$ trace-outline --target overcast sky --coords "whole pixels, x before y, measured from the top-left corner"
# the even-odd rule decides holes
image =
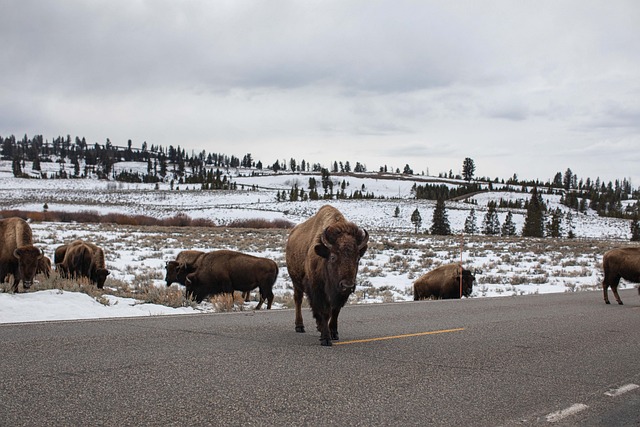
[[[68,134],[103,144],[108,138],[116,145],[156,144],[242,156],[247,153],[267,165],[290,158],[328,165],[334,160],[364,163],[370,171],[385,165],[402,170],[406,163],[417,173],[460,172],[465,157],[474,159],[477,176],[547,180],[569,168],[579,177],[610,180],[630,178],[634,187],[640,187],[640,2],[636,0],[517,1],[299,0],[222,1],[134,0],[78,1],[0,0],[0,136],[41,134],[47,139]]]

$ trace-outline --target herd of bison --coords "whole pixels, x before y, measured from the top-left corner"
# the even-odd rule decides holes
[[[355,289],[359,260],[367,251],[369,235],[366,230],[349,221],[334,207],[327,205],[319,209],[317,213],[291,230],[286,245],[286,265],[293,284],[295,307],[295,331],[305,332],[301,309],[303,295],[307,296],[319,332],[321,345],[330,346],[333,340],[338,340],[338,317],[341,309]],[[257,288],[259,292],[258,310],[267,301],[267,309],[271,308],[274,297],[272,289],[278,275],[278,266],[273,260],[228,250],[207,251],[185,250],[178,254],[175,260],[166,263],[166,282],[168,287],[176,281],[185,287],[186,296],[199,302],[211,295],[240,291],[248,299],[249,292]],[[0,219],[0,284],[9,276],[13,275],[12,292],[18,292],[20,281],[25,289],[30,287],[37,273],[48,275],[52,273],[52,262],[33,243],[32,231],[28,223],[19,217]],[[60,276],[68,278],[87,278],[99,288],[103,287],[109,272],[106,268],[103,249],[92,243],[76,240],[56,248],[54,255],[55,268]],[[445,299],[467,297],[471,295],[475,278],[472,272],[457,263],[440,266],[420,277],[413,283],[414,299]],[[640,247],[610,249],[603,257],[603,290],[605,303],[609,304],[608,291],[610,286],[618,304],[623,304],[616,289],[621,278],[636,283],[640,282]]]

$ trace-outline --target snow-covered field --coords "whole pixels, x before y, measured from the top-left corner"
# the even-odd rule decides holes
[[[412,281],[440,264],[462,260],[466,267],[480,271],[472,297],[515,296],[552,292],[569,292],[599,289],[602,277],[600,264],[604,251],[613,247],[631,245],[629,221],[597,217],[596,213],[572,214],[572,226],[577,239],[527,239],[460,235],[471,208],[476,210],[477,224],[481,228],[488,201],[501,199],[529,199],[530,195],[516,192],[483,193],[473,197],[477,204],[453,202],[447,204],[447,214],[454,235],[446,237],[431,236],[425,233],[431,224],[435,202],[412,199],[410,192],[414,183],[423,184],[425,177],[397,180],[374,176],[350,177],[332,176],[337,189],[344,180],[347,194],[354,190],[373,193],[381,199],[328,201],[352,220],[370,231],[370,247],[361,262],[357,292],[351,298],[352,303],[412,300]],[[0,209],[43,211],[45,202],[49,211],[94,211],[100,213],[120,213],[166,218],[182,212],[191,217],[211,219],[221,227],[203,229],[121,226],[107,224],[31,223],[35,243],[51,258],[56,247],[77,238],[93,241],[104,248],[110,273],[107,282],[164,287],[164,263],[183,249],[232,249],[273,259],[280,265],[280,272],[275,291],[279,301],[273,308],[283,307],[292,290],[284,261],[284,246],[288,230],[246,230],[224,227],[236,219],[280,219],[298,223],[312,215],[327,201],[277,202],[276,191],[290,190],[295,184],[306,190],[310,174],[287,174],[251,176],[245,171],[231,171],[232,179],[238,185],[239,191],[204,191],[182,184],[171,189],[169,184],[128,184],[90,179],[46,180],[13,178],[10,162],[0,161]],[[11,322],[189,313],[216,310],[207,301],[195,307],[172,308],[109,295],[99,301],[87,294],[57,290],[43,290],[17,294],[0,293],[0,322]],[[422,227],[416,235],[410,219],[415,208],[421,213]],[[512,209],[517,231],[521,232],[525,211]],[[550,208],[568,209],[559,204],[559,196],[544,195]],[[146,169],[146,164],[120,163],[116,167],[131,170]],[[499,210],[499,221],[503,223],[508,210]],[[594,301],[601,299],[601,293],[594,293]]]

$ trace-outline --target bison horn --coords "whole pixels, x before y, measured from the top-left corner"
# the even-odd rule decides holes
[[[333,246],[332,245],[329,241],[328,231],[328,227],[324,229],[324,230],[320,236],[321,243],[327,248],[329,249]]]
[[[358,248],[361,249],[368,244],[369,234],[366,229],[360,228],[359,229],[359,238],[360,236],[362,240],[361,241]]]
[[[13,254],[15,258],[20,258],[20,255],[17,248],[13,251]]]

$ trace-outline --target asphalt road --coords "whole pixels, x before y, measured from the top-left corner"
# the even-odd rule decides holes
[[[640,425],[640,296],[632,289],[620,292],[626,306],[604,305],[600,292],[350,306],[341,312],[340,345],[321,348],[309,309],[303,311],[308,333],[295,333],[293,310],[284,310],[91,321],[54,322],[0,326],[0,426],[41,425],[243,425],[363,425],[501,426],[530,425]]]

